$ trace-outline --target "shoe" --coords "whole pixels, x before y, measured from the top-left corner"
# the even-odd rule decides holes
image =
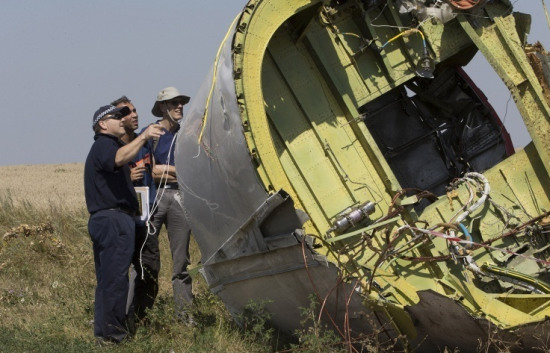
[[[119,342],[108,339],[101,337],[97,337],[96,344],[96,346],[101,347],[109,347],[117,345]]]
[[[199,324],[195,321],[193,316],[189,314],[186,316],[188,316],[186,322],[185,321],[186,326],[190,327],[194,327],[198,325]]]
[[[194,319],[193,315],[188,313],[182,312],[176,314],[176,320],[179,322],[184,324],[189,327],[193,327],[198,325],[198,324]]]

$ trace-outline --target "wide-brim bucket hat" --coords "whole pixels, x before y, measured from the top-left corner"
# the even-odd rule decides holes
[[[163,117],[162,113],[160,109],[160,103],[166,101],[176,98],[180,97],[183,101],[184,105],[188,103],[191,97],[179,93],[179,91],[174,87],[168,87],[163,89],[158,93],[157,98],[154,105],[152,109],[152,114],[157,117]]]

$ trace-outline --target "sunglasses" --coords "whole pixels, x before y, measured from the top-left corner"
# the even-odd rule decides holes
[[[180,99],[176,99],[178,100],[171,100],[166,102],[174,106],[184,105],[184,101]]]
[[[102,120],[105,120],[103,121],[110,119],[121,120],[124,116],[121,114],[116,114],[112,115],[109,115],[103,118]]]

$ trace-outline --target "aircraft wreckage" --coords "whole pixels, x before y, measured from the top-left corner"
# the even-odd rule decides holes
[[[251,301],[266,301],[275,325],[290,332],[300,327],[300,307],[309,307],[312,293],[319,302],[319,318],[349,342],[371,334],[380,342],[397,342],[401,349],[437,353],[450,346],[468,352],[492,338],[522,352],[548,345],[550,306],[550,113],[548,95],[548,56],[540,46],[525,51],[531,16],[514,12],[510,1],[434,0],[252,0],[247,3],[224,39],[211,72],[192,102],[176,143],[176,165],[184,208],[202,254],[202,272],[211,290],[220,297],[232,313],[238,313]],[[470,77],[462,69],[479,50],[511,92],[533,142],[516,152],[498,116]]]

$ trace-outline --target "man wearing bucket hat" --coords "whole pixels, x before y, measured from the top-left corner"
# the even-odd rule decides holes
[[[93,116],[92,127],[95,133],[94,142],[86,159],[84,171],[84,183],[86,203],[90,216],[88,223],[88,230],[92,241],[97,282],[94,306],[94,333],[100,344],[107,342],[120,343],[128,334],[126,315],[126,305],[128,289],[128,271],[132,258],[134,248],[135,226],[134,217],[138,208],[138,200],[131,180],[128,164],[148,140],[158,138],[164,134],[160,126],[152,125],[143,131],[141,135],[130,143],[124,144],[120,139],[125,133],[123,120],[130,112],[129,108],[107,105],[99,108]]]
[[[153,222],[154,238],[158,243],[158,238],[162,225],[165,224],[167,230],[173,262],[172,283],[177,318],[189,324],[193,324],[192,318],[187,311],[193,300],[191,277],[189,275],[187,268],[190,262],[189,247],[191,231],[186,221],[178,188],[174,157],[174,141],[183,117],[183,107],[191,100],[188,96],[180,94],[176,87],[167,87],[160,91],[152,109],[152,114],[157,117],[162,118],[156,122],[163,127],[165,134],[152,144],[152,153],[155,163],[153,174],[158,191],[157,205],[153,211]]]

